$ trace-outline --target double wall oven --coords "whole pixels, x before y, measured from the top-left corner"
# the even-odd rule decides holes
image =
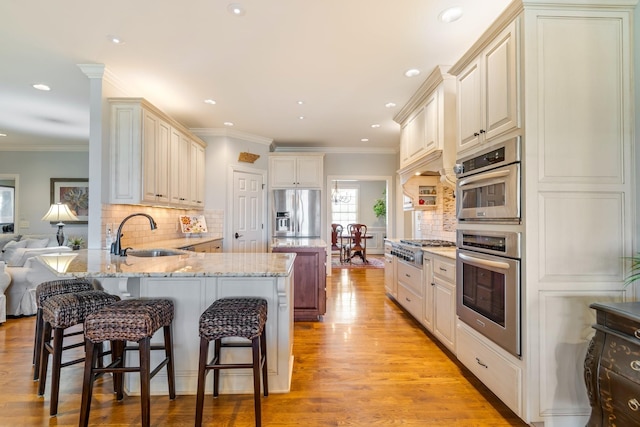
[[[456,198],[456,208],[458,221],[456,269],[457,295],[456,302],[458,318],[515,356],[521,356],[521,215],[520,138],[516,137],[493,146],[483,152],[459,159],[456,166],[457,179]]]

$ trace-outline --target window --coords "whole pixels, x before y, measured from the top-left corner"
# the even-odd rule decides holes
[[[350,186],[348,185],[341,185],[339,189],[339,193],[342,197],[342,201],[338,201],[332,200],[332,223],[337,223],[342,225],[346,232],[347,224],[358,223],[358,211],[359,189],[355,183]]]
[[[15,191],[14,187],[0,186],[0,224],[14,224],[15,200]]]

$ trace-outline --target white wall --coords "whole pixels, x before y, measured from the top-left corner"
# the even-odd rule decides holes
[[[0,173],[15,174],[19,175],[19,217],[16,222],[15,233],[24,234],[57,233],[57,227],[40,219],[46,213],[50,205],[50,178],[88,178],[88,152],[19,152],[3,151],[0,157]],[[67,224],[64,228],[65,235],[81,235],[86,237],[87,226]],[[29,223],[29,227],[19,228],[21,220]]]

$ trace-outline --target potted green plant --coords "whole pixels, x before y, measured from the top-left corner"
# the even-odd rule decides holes
[[[72,237],[70,236],[68,241],[68,245],[74,250],[78,250],[83,246],[84,242],[83,238],[79,236]]]
[[[377,218],[381,218],[386,216],[386,191],[387,190],[383,191],[383,197],[381,198],[376,199],[376,200],[373,206],[373,211]]]

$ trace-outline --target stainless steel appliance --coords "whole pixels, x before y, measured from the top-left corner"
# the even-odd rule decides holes
[[[402,239],[397,243],[393,243],[391,251],[391,255],[396,257],[400,260],[412,265],[422,268],[423,262],[423,247],[450,247],[455,246],[455,243],[450,241],[431,239]]]
[[[457,314],[461,320],[516,356],[521,356],[520,320],[521,316],[520,233],[507,231],[457,230],[457,265],[456,269],[457,295]]]
[[[272,202],[272,237],[320,237],[321,231],[321,207],[320,190],[314,189],[277,189],[272,192],[273,197]]]
[[[519,223],[521,218],[521,199],[520,170],[521,153],[520,146],[520,137],[515,137],[498,144],[483,152],[458,159],[454,169],[457,177],[456,190],[456,205],[457,217],[459,221],[489,221],[507,223]]]

